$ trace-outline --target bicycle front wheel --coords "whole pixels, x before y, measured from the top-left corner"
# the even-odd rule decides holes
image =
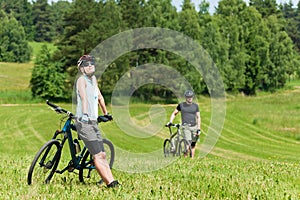
[[[172,152],[172,147],[170,139],[165,139],[164,142],[163,146],[164,150],[164,156],[167,157],[169,157],[172,153],[174,156],[174,149]]]
[[[191,149],[190,143],[185,139],[181,139],[179,145],[179,153],[180,157],[184,156],[185,157],[189,156],[190,158],[192,154]]]
[[[45,183],[49,183],[55,172],[57,168],[61,155],[61,147],[59,141],[53,139],[44,144],[40,149],[34,158],[29,169],[27,180],[28,185],[31,185],[33,182],[38,183],[38,182]]]
[[[80,182],[83,182],[88,183],[86,182],[95,183],[101,183],[102,181],[100,177],[99,179],[99,175],[97,172],[95,168],[93,157],[89,152],[88,150],[83,157],[82,161],[81,162],[81,166],[79,172],[79,178]],[[113,145],[109,140],[105,139],[103,139],[104,150],[106,154],[106,159],[109,165],[110,169],[112,169],[115,157],[115,150]]]

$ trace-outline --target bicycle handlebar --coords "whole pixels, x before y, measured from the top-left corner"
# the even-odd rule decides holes
[[[69,117],[73,118],[75,115],[71,112],[64,109],[58,106],[51,102],[48,101],[50,100],[46,100],[46,103],[53,108],[55,112],[60,113],[60,114],[63,113],[67,114]],[[97,116],[99,117],[97,119],[98,123],[103,122],[105,122],[113,120],[113,119],[112,115],[105,115],[101,116]]]
[[[59,113],[66,113],[68,116],[73,117],[74,117],[74,114],[69,111],[66,110],[58,106],[53,103],[49,102],[49,100],[46,100],[46,103],[53,108],[55,109],[53,110]]]
[[[165,127],[171,127],[171,126],[179,128],[181,125],[180,124],[176,124],[170,123],[172,124],[166,124]]]

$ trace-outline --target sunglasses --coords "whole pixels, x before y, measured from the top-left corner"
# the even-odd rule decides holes
[[[91,61],[85,61],[87,62],[83,62],[82,65],[83,67],[87,67],[91,65],[95,65],[95,62]]]

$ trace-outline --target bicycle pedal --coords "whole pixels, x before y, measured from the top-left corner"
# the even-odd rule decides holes
[[[73,167],[69,167],[68,170],[69,172],[73,172],[75,168]]]

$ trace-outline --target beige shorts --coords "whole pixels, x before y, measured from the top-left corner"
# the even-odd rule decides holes
[[[183,134],[184,134],[187,141],[192,142],[197,142],[199,138],[199,136],[196,136],[197,128],[197,126],[195,126],[183,125],[182,128]]]
[[[103,142],[98,125],[99,124],[95,121],[87,123],[79,122],[81,121],[76,120],[75,125],[80,139],[83,140],[83,141],[85,145],[88,149],[91,154],[94,155],[99,153],[102,151],[104,151]]]

